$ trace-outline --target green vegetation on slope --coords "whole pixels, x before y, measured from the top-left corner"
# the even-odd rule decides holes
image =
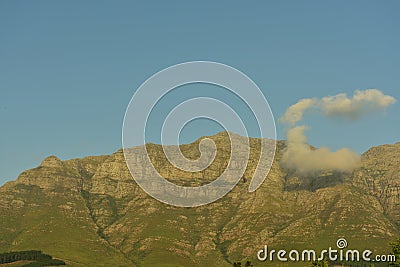
[[[124,161],[122,151],[106,156],[61,161],[55,157],[49,157],[37,168],[23,172],[16,182],[11,182],[0,188],[0,251],[37,249],[64,261],[70,266],[183,266],[198,267],[209,266],[230,267],[235,262],[250,262],[255,266],[273,266],[277,263],[259,262],[256,258],[257,251],[267,245],[274,249],[325,249],[336,244],[338,237],[345,237],[351,248],[363,249],[367,248],[382,254],[389,253],[388,242],[400,234],[398,214],[400,185],[398,155],[400,148],[398,144],[368,151],[363,157],[362,166],[352,174],[325,173],[304,177],[292,171],[281,169],[277,162],[285,143],[279,142],[276,160],[270,173],[261,187],[253,193],[248,193],[248,186],[257,162],[254,158],[260,143],[255,139],[251,141],[253,151],[245,175],[248,179],[242,181],[226,196],[209,205],[193,208],[179,208],[166,205],[154,200],[141,190],[132,179]],[[192,176],[178,172],[160,159],[158,165],[171,180],[178,176],[177,183],[188,184],[202,184],[218,176],[225,163],[225,155],[210,169]],[[197,158],[196,144],[185,145],[183,149],[188,156]],[[229,150],[222,135],[212,136],[225,154]],[[161,150],[157,145],[150,145],[155,154]],[[326,183],[324,179],[334,179]],[[158,160],[153,154],[152,160]]]

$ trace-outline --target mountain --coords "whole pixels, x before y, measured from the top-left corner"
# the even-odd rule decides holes
[[[271,140],[250,139],[250,159],[244,177],[230,193],[212,204],[193,208],[179,208],[164,204],[148,196],[133,180],[127,168],[122,149],[111,155],[97,156],[62,161],[54,156],[48,157],[36,168],[22,172],[17,180],[9,182],[0,188],[0,252],[23,250],[40,250],[66,262],[68,266],[229,266],[235,261],[250,259],[256,266],[268,266],[256,260],[256,253],[266,245],[279,249],[323,249],[336,246],[336,240],[340,237],[346,238],[350,248],[367,249],[383,254],[389,251],[388,243],[400,235],[400,143],[373,147],[363,154],[361,166],[351,174],[327,171],[306,176],[280,168],[278,161],[285,147],[285,141],[278,141],[276,155],[271,171],[261,187],[253,193],[248,193],[248,186],[256,164],[261,142],[275,142]],[[214,163],[203,171],[195,174],[182,172],[168,163],[159,145],[146,144],[151,160],[164,177],[178,184],[191,185],[204,184],[217,177],[226,166],[230,145],[225,132],[209,137],[215,141],[218,152]],[[192,159],[200,157],[198,146],[203,137],[193,143],[181,146],[182,153]]]

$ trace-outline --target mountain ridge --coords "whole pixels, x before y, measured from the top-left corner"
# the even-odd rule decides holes
[[[400,162],[396,156],[400,151],[400,143],[378,146],[368,150],[361,156],[361,166],[351,174],[329,172],[318,174],[313,177],[305,177],[281,168],[278,162],[285,145],[283,141],[277,141],[276,156],[270,173],[259,189],[252,193],[247,192],[248,184],[255,166],[260,139],[251,139],[250,144],[253,150],[245,173],[246,181],[240,181],[236,187],[223,198],[209,205],[195,208],[176,208],[159,202],[148,196],[134,182],[126,166],[122,149],[110,155],[93,156],[62,161],[54,156],[46,157],[38,167],[22,172],[16,181],[7,183],[0,188],[0,214],[7,214],[0,222],[0,246],[3,251],[14,249],[39,249],[65,261],[72,266],[230,266],[236,260],[251,259],[257,267],[256,252],[266,244],[281,248],[305,248],[311,245],[318,249],[334,245],[338,237],[345,236],[352,246],[362,248],[369,244],[373,249],[384,252],[388,249],[387,243],[400,234],[400,171]],[[201,173],[193,174],[175,182],[193,185],[202,184],[217,176],[224,164],[224,160],[217,160],[217,164]],[[152,158],[158,160],[156,167],[162,170],[168,179],[173,179],[181,173],[159,158],[160,146],[147,143]],[[199,157],[198,144],[201,138],[191,144],[181,145],[182,153],[189,158]],[[224,151],[228,151],[224,133],[209,137]],[[326,179],[331,179],[335,183],[325,183]]]

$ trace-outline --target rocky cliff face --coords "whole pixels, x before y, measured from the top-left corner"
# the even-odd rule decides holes
[[[370,149],[362,155],[362,166],[354,172],[352,183],[357,186],[367,191],[378,199],[386,214],[395,222],[400,226],[400,142],[393,145],[383,145],[378,147],[374,147]]]
[[[209,205],[195,208],[177,208],[160,203],[145,194],[132,179],[124,160],[122,149],[111,155],[61,161],[53,156],[46,158],[39,167],[23,172],[15,182],[11,182],[0,188],[0,214],[5,214],[0,221],[0,250],[23,249],[39,249],[66,260],[72,266],[230,266],[234,260],[254,259],[258,250],[266,244],[280,248],[325,248],[334,245],[338,237],[345,237],[352,247],[365,247],[386,253],[388,242],[400,234],[399,163],[400,143],[372,148],[362,156],[362,166],[351,174],[324,172],[311,177],[303,177],[292,171],[280,169],[278,161],[285,142],[278,142],[278,150],[271,172],[261,187],[253,193],[248,192],[249,179],[244,179],[225,197]],[[160,146],[149,144],[150,157],[162,174],[172,181],[184,185],[200,185],[215,179],[225,167],[230,146],[224,133],[212,137],[218,149],[216,160],[208,169],[197,173],[185,173],[168,164]],[[257,163],[260,140],[251,139],[251,157],[244,176],[250,179]],[[184,155],[194,159],[199,157],[198,142],[180,147]]]

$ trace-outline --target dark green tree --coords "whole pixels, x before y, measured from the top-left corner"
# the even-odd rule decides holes
[[[245,267],[253,267],[253,265],[248,259],[245,263]]]
[[[14,262],[22,260],[33,260],[34,262],[25,265],[23,266],[28,266],[32,267],[37,266],[48,266],[65,265],[65,264],[62,260],[54,259],[50,255],[44,254],[40,251],[32,250],[28,251],[16,251],[10,252],[0,253],[0,264]]]
[[[327,260],[325,259],[323,260],[317,260],[312,262],[312,266],[315,267],[328,267],[329,265]]]
[[[400,267],[400,236],[396,241],[392,242],[390,242],[390,245],[392,249],[392,254],[395,255],[396,259],[396,261],[389,264],[389,266],[394,267]]]

